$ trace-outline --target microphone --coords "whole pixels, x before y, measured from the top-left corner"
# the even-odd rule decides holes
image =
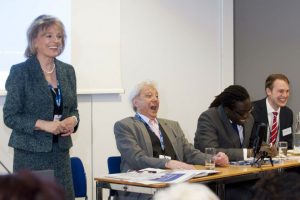
[[[0,161],[0,164],[5,170],[8,174],[11,174],[10,170]]]
[[[258,124],[256,129],[254,142],[253,147],[253,157],[255,158],[259,153],[261,146],[264,136],[265,135],[267,134],[267,126],[266,124],[261,122],[261,123]]]

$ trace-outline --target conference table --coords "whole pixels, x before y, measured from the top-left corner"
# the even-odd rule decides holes
[[[225,199],[225,188],[226,184],[234,183],[252,180],[258,179],[262,177],[271,172],[276,172],[281,173],[287,169],[292,168],[296,168],[300,167],[300,156],[293,156],[282,162],[273,165],[269,164],[265,164],[260,167],[253,166],[249,165],[230,165],[226,167],[216,167],[216,170],[221,172],[216,174],[197,178],[193,178],[188,181],[190,183],[199,183],[208,184],[212,183],[216,185],[215,190],[220,199]],[[130,192],[134,192],[154,195],[158,191],[171,185],[167,183],[162,183],[147,185],[142,184],[133,182],[129,182],[121,180],[117,180],[109,178],[103,177],[95,178],[96,184],[96,200],[102,200],[103,196],[102,192],[103,188],[110,189]],[[204,166],[200,165],[195,165],[196,169],[204,169]]]

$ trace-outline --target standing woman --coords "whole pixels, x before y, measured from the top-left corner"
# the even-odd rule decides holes
[[[74,199],[74,195],[69,150],[72,145],[71,134],[75,132],[78,128],[79,116],[77,107],[76,78],[74,68],[70,65],[62,62],[56,59],[64,50],[66,36],[64,26],[60,20],[52,16],[46,15],[41,15],[34,20],[30,26],[27,32],[28,45],[25,51],[25,55],[28,59],[24,62],[12,66],[6,82],[7,95],[3,110],[4,116],[4,123],[13,130],[8,145],[14,148],[14,153],[13,168],[14,172],[24,169],[37,170],[54,170],[54,174],[56,179],[65,189],[67,199]]]

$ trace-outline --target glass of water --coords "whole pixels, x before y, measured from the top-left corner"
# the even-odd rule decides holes
[[[300,132],[296,132],[295,131],[293,140],[294,144],[294,152],[296,153],[300,153]]]
[[[280,161],[284,161],[285,160],[287,156],[287,152],[288,144],[286,141],[280,141],[278,144],[278,154]]]
[[[205,148],[205,168],[211,170],[215,169],[215,158],[214,158],[216,154],[216,149],[214,148]]]
[[[296,118],[297,119],[297,123],[295,129],[293,141],[294,143],[293,147],[294,145],[294,153],[300,153],[300,112],[299,112]]]

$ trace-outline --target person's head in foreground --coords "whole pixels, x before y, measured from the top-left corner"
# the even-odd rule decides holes
[[[61,187],[58,186],[55,182],[46,180],[33,173],[29,171],[22,171],[16,174],[0,175],[0,200],[65,200],[64,193]]]
[[[206,186],[202,184],[181,183],[179,184],[172,185],[168,188],[160,191],[155,194],[153,200],[219,200],[219,199],[216,194],[215,194]]]
[[[285,199],[290,200],[298,200],[300,197],[300,174],[292,172],[285,172],[280,174],[276,173],[268,174],[268,175],[260,179],[255,185],[253,189],[254,189],[254,195],[253,200],[281,200]]]

